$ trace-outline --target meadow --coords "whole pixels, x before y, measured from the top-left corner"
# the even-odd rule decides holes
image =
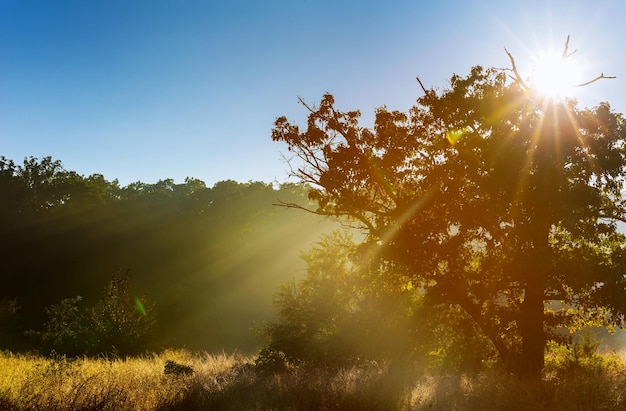
[[[525,382],[497,370],[461,374],[429,373],[417,366],[380,364],[373,362],[341,368],[278,366],[250,357],[234,354],[191,353],[183,350],[169,350],[161,353],[127,358],[69,358],[57,355],[47,357],[6,352],[0,353],[0,410],[265,410],[544,410],[626,410],[626,370],[622,361],[613,357],[598,367],[559,367],[554,364],[548,366],[541,381]]]

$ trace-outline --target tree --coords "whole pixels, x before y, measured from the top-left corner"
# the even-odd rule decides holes
[[[44,326],[44,331],[40,332],[32,330],[27,331],[27,335],[38,338],[47,348],[51,348],[61,353],[73,355],[86,352],[84,341],[86,330],[85,319],[81,312],[79,305],[82,300],[81,295],[76,297],[63,299],[59,303],[47,307],[45,311],[48,319]]]
[[[27,332],[30,336],[38,337],[47,348],[52,348],[58,352],[71,355],[86,354],[114,353],[123,355],[140,353],[147,345],[155,322],[153,311],[153,306],[148,304],[145,298],[132,297],[130,293],[129,273],[118,272],[103,291],[100,301],[94,306],[85,308],[80,306],[82,300],[81,296],[63,299],[57,304],[52,305],[46,308],[47,321],[42,332],[32,331]]]
[[[347,230],[338,230],[324,236],[303,258],[307,264],[306,277],[283,284],[275,300],[278,316],[278,321],[266,324],[262,330],[267,341],[261,359],[274,355],[293,363],[304,363],[329,366],[352,364],[370,360],[406,364],[409,359],[419,359],[424,363],[446,371],[475,370],[479,361],[493,353],[485,352],[485,340],[463,316],[454,315],[454,310],[433,310],[422,295],[415,293],[409,279],[395,277],[388,267],[381,267],[369,258],[367,247],[357,246]]]
[[[276,287],[302,264],[298,256],[299,251],[321,232],[330,229],[330,223],[320,223],[320,218],[274,207],[277,198],[306,201],[306,187],[286,183],[278,187],[260,182],[221,181],[209,188],[200,180],[188,178],[181,185],[168,178],[152,184],[137,182],[121,188],[116,180],[108,181],[100,174],[85,176],[63,168],[61,162],[48,157],[25,159],[23,163],[0,157],[0,309],[2,300],[17,300],[21,308],[17,314],[0,319],[3,335],[0,339],[0,348],[28,350],[31,341],[23,338],[26,330],[38,329],[50,319],[44,309],[59,305],[65,297],[79,295],[85,298],[72,305],[70,300],[57,308],[70,310],[72,306],[91,307],[100,296],[100,284],[107,284],[118,267],[131,267],[134,273],[132,282],[160,303],[154,308],[159,320],[152,345],[184,345],[193,349],[256,349],[259,341],[250,329],[252,324],[272,318],[271,300]],[[238,304],[242,298],[250,300],[250,304]],[[69,335],[66,345],[73,346]]]
[[[625,177],[626,125],[622,116],[612,112],[607,102],[592,109],[579,109],[572,99],[544,99],[532,93],[532,84],[509,80],[504,70],[474,67],[467,77],[451,76],[450,87],[439,92],[429,88],[408,113],[377,108],[373,129],[359,126],[360,111],[337,111],[332,94],[325,94],[317,108],[301,101],[310,112],[304,131],[284,117],[276,119],[271,139],[286,143],[292,155],[292,174],[311,187],[308,196],[319,204],[314,213],[342,218],[367,232],[366,243],[377,245],[380,262],[392,265],[397,275],[410,279],[433,302],[460,307],[492,343],[505,367],[521,376],[538,377],[543,367],[545,341],[559,337],[561,327],[571,330],[589,321],[608,326],[623,326],[626,313],[626,238],[616,230],[616,222],[626,220],[622,190]],[[305,208],[296,203],[282,203],[288,207]]]
[[[141,298],[131,295],[129,272],[124,273],[119,271],[111,280],[103,292],[99,303],[89,311],[88,326],[89,339],[91,352],[96,353],[115,351],[124,354],[136,354],[142,351],[147,345],[156,321],[153,312],[153,304],[149,305],[145,296]]]

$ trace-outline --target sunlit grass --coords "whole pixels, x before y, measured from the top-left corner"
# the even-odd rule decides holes
[[[235,410],[273,409],[280,410],[326,409],[331,410],[563,410],[626,410],[626,368],[613,357],[603,367],[556,369],[549,363],[542,381],[522,381],[498,370],[488,370],[473,374],[432,374],[417,366],[404,364],[400,367],[374,363],[336,369],[287,366],[278,370],[256,367],[253,358],[224,354],[215,355],[178,350],[132,358],[68,359],[62,356],[48,357],[0,353],[0,409],[33,410],[198,410],[206,409]],[[167,361],[192,367],[193,374],[166,374],[163,367]]]
[[[132,409],[143,410],[155,410],[175,404],[187,391],[196,386],[211,389],[217,378],[238,364],[246,362],[245,358],[233,355],[192,354],[178,350],[125,359],[111,358],[102,358],[94,359],[86,358],[70,359],[60,356],[50,358],[30,355],[15,355],[7,352],[0,355],[0,398],[16,406],[16,409],[33,410],[37,409],[56,410],[99,410],[103,409],[112,410]],[[190,366],[194,371],[191,376],[175,375],[165,375],[164,364],[169,360]]]

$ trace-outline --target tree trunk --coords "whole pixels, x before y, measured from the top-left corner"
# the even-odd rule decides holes
[[[527,268],[528,272],[525,277],[525,286],[524,299],[521,305],[519,326],[522,340],[522,347],[519,368],[519,377],[531,379],[540,379],[544,364],[546,337],[544,329],[544,298],[547,274],[547,269],[546,265],[549,260],[549,246],[548,239],[551,226],[547,217],[547,208],[542,208],[535,224],[532,242],[532,251],[528,254]]]
[[[544,352],[546,339],[544,329],[544,304],[543,295],[544,291],[541,282],[538,278],[533,278],[526,286],[525,294],[521,309],[520,327],[522,342],[522,348],[519,369],[519,374],[522,378],[535,379],[541,378],[541,373],[544,366]]]

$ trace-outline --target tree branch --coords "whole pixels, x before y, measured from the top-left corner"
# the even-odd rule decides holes
[[[298,96],[298,101],[308,110],[312,113],[313,113],[316,111],[314,107],[310,107],[304,100],[301,96]]]
[[[291,203],[285,202],[281,200],[278,200],[278,203],[274,203],[271,205],[276,206],[277,206],[289,209],[296,209],[305,211],[311,213],[311,214],[320,215],[326,216],[327,214],[319,212],[303,206],[296,203]]]
[[[511,70],[512,70],[515,75],[516,79],[525,90],[528,92],[529,88],[521,76],[517,69],[517,67],[514,58],[510,52],[505,47],[505,51],[507,54],[511,62],[512,66]]]
[[[575,85],[571,86],[574,88],[583,87],[587,85],[591,84],[602,79],[614,79],[617,77],[615,76],[605,76],[604,73],[601,73],[600,75],[593,79],[589,81]]]
[[[375,232],[375,228],[370,221],[359,213],[354,213],[342,212],[334,213],[322,212],[308,208],[299,204],[295,203],[290,203],[279,200],[271,205],[282,207],[288,209],[296,209],[308,212],[315,215],[327,217],[351,217],[357,220],[363,224],[369,231],[373,233]]]
[[[424,94],[428,95],[429,93],[430,92],[426,89],[421,81],[418,76],[416,76],[416,80],[417,80],[420,86],[424,93]]]
[[[566,59],[570,57],[578,51],[576,50],[572,51],[574,52],[568,53],[569,42],[570,40],[570,35],[568,35],[565,43],[564,50],[562,56],[563,59]]]
[[[614,215],[602,214],[598,216],[601,219],[606,219],[619,221],[623,223],[626,223],[626,218],[624,217]]]

